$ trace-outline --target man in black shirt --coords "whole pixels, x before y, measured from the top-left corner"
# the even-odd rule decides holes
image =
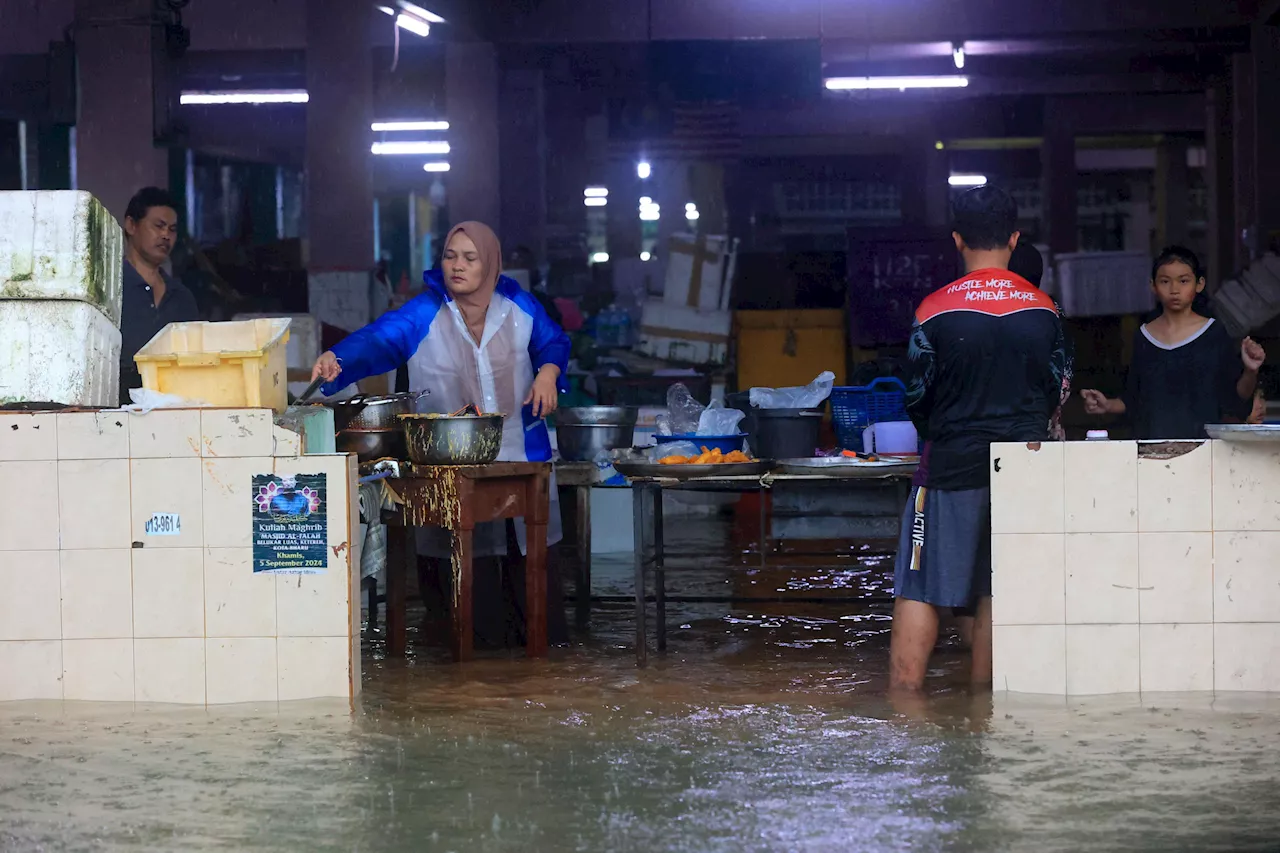
[[[1072,363],[1058,308],[1045,293],[1007,268],[1018,239],[1016,205],[1007,194],[991,186],[966,192],[956,203],[954,240],[963,257],[967,275],[927,297],[918,309],[909,348],[907,409],[927,443],[904,516],[895,571],[895,604],[891,644],[891,689],[913,691],[922,689],[929,657],[937,638],[939,608],[971,608],[974,612],[972,683],[987,684],[991,679],[990,444],[1007,441],[1046,441],[1051,420]]]
[[[134,361],[135,354],[169,323],[199,320],[199,315],[194,296],[181,282],[172,280],[161,267],[168,258],[177,235],[178,218],[175,203],[167,191],[154,187],[142,188],[130,201],[124,219],[126,242],[122,281],[120,392],[121,406],[130,403],[129,389],[141,387],[141,377]]]

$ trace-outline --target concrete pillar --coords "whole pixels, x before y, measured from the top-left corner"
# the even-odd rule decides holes
[[[1229,86],[1224,81],[1206,92],[1206,175],[1208,238],[1208,279],[1215,287],[1235,273],[1235,234],[1233,197],[1234,150],[1232,144],[1231,111]]]
[[[1051,99],[1046,99],[1043,142],[1041,153],[1042,193],[1047,238],[1051,251],[1056,254],[1073,253],[1079,250],[1077,199],[1078,176],[1076,163],[1074,131],[1064,106]]]
[[[446,103],[450,128],[449,216],[452,222],[477,220],[501,229],[501,165],[499,133],[500,74],[495,46],[488,43],[451,42],[446,46]]]
[[[1257,247],[1260,252],[1280,250],[1280,110],[1276,109],[1280,102],[1280,27],[1258,25],[1255,29],[1252,54],[1255,65],[1254,79],[1257,86],[1256,101],[1257,107],[1255,131],[1256,178],[1258,183],[1256,196],[1258,231]]]
[[[1189,235],[1188,222],[1190,211],[1189,190],[1188,145],[1185,139],[1170,138],[1165,140],[1157,147],[1155,183],[1156,235],[1157,248],[1172,244],[1185,245]]]
[[[1256,193],[1257,182],[1256,141],[1256,109],[1257,105],[1253,57],[1249,54],[1235,54],[1232,58],[1232,95],[1231,99],[1232,117],[1231,140],[1233,148],[1234,178],[1234,198],[1233,219],[1235,227],[1232,247],[1233,269],[1240,269],[1248,265],[1250,258],[1244,235],[1256,233],[1257,214]]]
[[[502,120],[499,126],[500,182],[501,219],[495,224],[506,252],[519,245],[530,247],[540,263],[546,256],[545,238],[547,219],[546,188],[547,172],[544,87],[543,72],[537,69],[513,69],[502,73],[499,98]]]
[[[137,21],[153,19],[153,0],[75,0],[76,61],[79,101],[76,130],[78,188],[92,193],[118,218],[122,220],[129,200],[141,186],[167,187],[168,153],[155,146],[155,86],[168,86],[162,51],[156,48],[164,37],[160,27],[139,25]]]
[[[316,271],[347,269],[369,270],[373,264],[372,200],[370,151],[373,83],[371,44],[372,18],[368,5],[342,0],[307,0],[307,88],[309,95],[306,123],[307,142],[305,158],[308,267]]]
[[[608,220],[608,240],[610,256],[615,259],[640,257],[642,238],[638,201],[641,196],[649,194],[651,181],[644,181],[638,177],[635,163],[624,159],[609,160],[606,172],[610,194],[607,208]]]

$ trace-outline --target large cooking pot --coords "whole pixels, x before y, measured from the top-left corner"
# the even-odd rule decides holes
[[[603,451],[631,447],[634,441],[634,431],[638,416],[638,409],[615,406],[567,407],[558,411],[556,415],[556,440],[560,456],[567,461],[592,461]]]
[[[400,430],[398,415],[415,413],[415,405],[419,399],[428,395],[428,391],[383,395],[361,395],[343,400],[327,401],[323,404],[334,410],[336,431],[340,432],[351,429],[360,430]]]
[[[409,458],[413,463],[435,465],[481,465],[495,461],[501,450],[504,417],[500,415],[478,415],[405,414],[398,416],[403,428]]]
[[[369,430],[349,429],[336,433],[336,450],[342,453],[355,453],[361,463],[384,458],[406,459],[405,437],[403,431],[398,428],[389,430]]]

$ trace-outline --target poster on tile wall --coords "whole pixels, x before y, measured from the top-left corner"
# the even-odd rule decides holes
[[[314,574],[325,572],[327,566],[328,527],[327,522],[327,474],[274,475],[261,474],[253,476],[252,543],[255,573]]]

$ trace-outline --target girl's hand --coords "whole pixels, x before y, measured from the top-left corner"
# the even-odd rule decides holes
[[[558,403],[558,390],[556,386],[558,371],[553,367],[549,368],[545,367],[536,375],[531,389],[523,405],[531,405],[533,416],[541,418],[545,418],[556,410]]]
[[[319,358],[313,367],[312,380],[323,377],[326,382],[331,382],[337,379],[341,372],[341,366],[336,356],[330,351],[326,351]]]
[[[1241,348],[1242,361],[1246,370],[1255,373],[1260,369],[1265,362],[1266,354],[1262,346],[1251,338],[1247,337],[1242,341]]]
[[[1084,401],[1086,413],[1092,415],[1104,415],[1109,413],[1108,401],[1105,395],[1096,390],[1085,389],[1079,392],[1081,397]]]

